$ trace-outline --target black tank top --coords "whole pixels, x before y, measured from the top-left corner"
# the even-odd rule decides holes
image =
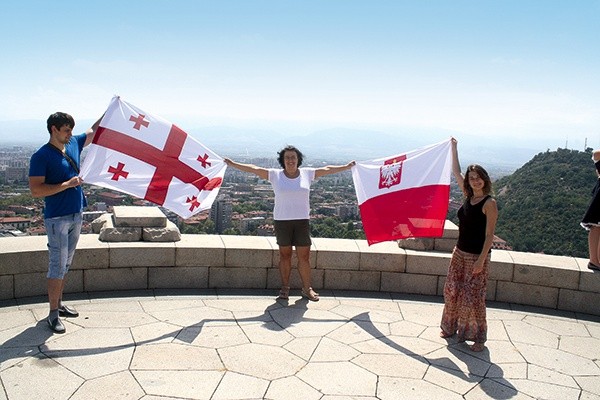
[[[459,220],[459,236],[457,246],[462,251],[473,254],[481,254],[485,242],[486,222],[486,216],[482,210],[484,205],[490,196],[488,194],[485,198],[475,205],[471,205],[470,200],[466,200],[458,211],[457,216]]]

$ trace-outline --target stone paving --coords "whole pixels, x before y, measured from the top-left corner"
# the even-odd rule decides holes
[[[439,322],[443,306],[440,298],[377,293],[323,292],[321,301],[312,304],[293,291],[289,301],[275,300],[271,291],[215,291],[108,293],[69,298],[68,304],[76,306],[81,316],[65,320],[67,334],[52,334],[46,324],[47,306],[44,299],[30,299],[27,304],[1,303],[0,311],[0,400],[63,399],[137,399],[150,400],[167,399],[380,400],[415,399],[600,399],[600,318],[565,312],[558,312],[500,303],[488,304],[489,339],[482,353],[472,353],[465,344],[439,338]]]

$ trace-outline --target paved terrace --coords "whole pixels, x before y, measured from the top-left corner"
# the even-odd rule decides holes
[[[600,274],[588,270],[584,259],[494,250],[488,288],[489,342],[484,353],[472,353],[465,344],[438,338],[443,302],[441,297],[452,246],[456,240],[456,226],[448,225],[443,238],[368,246],[364,240],[314,239],[312,257],[314,286],[323,294],[320,303],[309,303],[294,292],[288,302],[273,299],[279,284],[277,247],[273,238],[183,234],[182,241],[171,243],[101,243],[96,235],[83,235],[68,279],[67,298],[80,309],[80,318],[66,320],[67,334],[55,336],[46,325],[45,273],[48,261],[45,237],[7,238],[0,240],[0,400],[43,399],[317,399],[322,400],[523,398],[600,399]],[[294,270],[292,285],[300,288],[297,274]]]
[[[440,298],[380,293],[322,291],[322,300],[312,304],[293,291],[289,301],[275,300],[272,291],[193,290],[183,291],[146,290],[126,293],[111,292],[69,296],[81,313],[79,318],[66,320],[67,334],[53,335],[43,319],[48,315],[45,298],[5,301],[0,309],[0,399],[19,400],[44,399],[140,399],[147,400],[170,399],[381,400],[413,399],[600,399],[600,318],[568,312],[497,303],[488,304],[489,339],[483,353],[471,353],[466,344],[440,339],[438,325],[443,305]]]

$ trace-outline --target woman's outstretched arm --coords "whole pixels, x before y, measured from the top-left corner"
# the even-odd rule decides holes
[[[244,164],[235,162],[228,158],[224,158],[224,162],[229,166],[233,167],[241,171],[255,174],[260,178],[266,180],[268,179],[268,170],[264,168],[251,164]]]

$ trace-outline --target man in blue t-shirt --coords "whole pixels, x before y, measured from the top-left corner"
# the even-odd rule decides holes
[[[92,142],[100,120],[84,133],[73,137],[72,132],[75,125],[73,117],[66,113],[58,112],[51,115],[47,121],[47,128],[50,134],[49,142],[43,146],[32,155],[30,163],[29,180],[30,190],[34,198],[45,197],[44,222],[48,238],[49,260],[47,283],[50,311],[47,321],[53,332],[65,333],[65,327],[58,316],[77,317],[78,312],[62,303],[62,298],[66,274],[71,264],[81,229],[83,208],[87,205],[81,186],[82,180],[79,176],[80,156],[83,148]]]

